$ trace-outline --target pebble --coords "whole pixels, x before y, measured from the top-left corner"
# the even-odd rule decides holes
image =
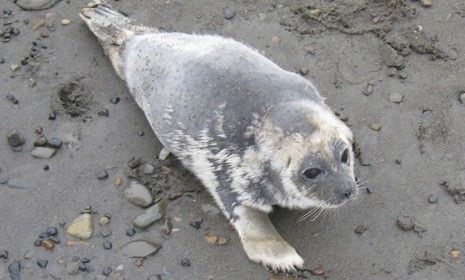
[[[40,135],[43,131],[43,128],[39,126],[36,126],[35,130],[34,128],[35,133]]]
[[[439,199],[437,195],[433,194],[431,194],[428,198],[428,202],[432,204],[433,204],[437,203]]]
[[[301,75],[305,76],[309,73],[309,69],[305,67],[301,67],[299,71]]]
[[[61,22],[62,25],[68,25],[72,22],[68,19],[63,19]]]
[[[43,239],[39,239],[41,238],[37,239],[34,241],[34,245],[35,247],[39,247],[42,246]]]
[[[36,146],[45,146],[47,143],[47,139],[44,137],[42,136],[40,137],[34,141],[33,145]]]
[[[108,176],[109,176],[107,171],[105,170],[100,171],[97,175],[97,179],[99,180],[103,180],[108,178]]]
[[[420,0],[420,4],[424,7],[431,7],[432,5],[432,0]]]
[[[402,79],[406,79],[408,76],[406,72],[405,71],[401,71],[398,73],[398,77]]]
[[[61,242],[59,238],[55,236],[49,236],[48,239],[56,244],[60,244]]]
[[[150,164],[145,164],[142,169],[143,173],[149,175],[153,174],[155,170],[154,166]]]
[[[116,186],[120,186],[123,182],[121,178],[122,177],[116,177],[114,181],[113,182],[114,185]]]
[[[368,194],[372,194],[373,192],[373,191],[372,187],[367,187],[366,190]]]
[[[58,149],[61,147],[63,142],[59,139],[55,137],[52,138],[47,141],[47,145],[53,148]]]
[[[163,147],[159,154],[159,159],[163,161],[167,159],[170,153],[167,149]]]
[[[114,97],[110,99],[110,103],[115,104],[117,104],[120,100],[120,98],[118,97]]]
[[[47,171],[50,169],[49,165],[44,165],[43,168],[46,172]]]
[[[47,9],[51,7],[61,0],[17,0],[19,1],[15,1],[16,5],[17,5],[24,10],[32,11],[37,10],[42,10]]]
[[[366,231],[367,227],[365,226],[367,225],[361,224],[355,228],[354,232],[358,234],[361,234]]]
[[[37,265],[41,268],[46,268],[48,264],[48,260],[43,259],[39,259],[38,261],[37,259]]]
[[[196,229],[200,229],[202,224],[202,221],[200,220],[196,220],[192,221],[188,224],[191,224],[189,225]]]
[[[7,94],[6,97],[9,101],[16,105],[19,103],[18,99],[14,96],[11,94]]]
[[[104,225],[106,225],[110,223],[110,219],[109,217],[104,215],[105,216],[100,217],[99,222],[99,224],[103,226]]]
[[[128,167],[131,167],[129,168],[134,169],[141,165],[142,163],[141,159],[136,158],[132,158],[128,163]]]
[[[34,257],[34,251],[30,250],[28,250],[24,255],[24,259],[29,260],[27,259],[32,259],[30,258]]]
[[[459,101],[463,104],[465,104],[465,92],[462,92],[459,96]]]
[[[11,130],[7,135],[7,141],[10,146],[14,148],[21,146],[25,143],[25,141],[16,130]]]
[[[80,264],[79,262],[71,262],[66,265],[66,270],[69,275],[76,275],[78,273]]]
[[[55,120],[56,118],[56,114],[57,113],[53,112],[49,114],[48,119],[51,120]]]
[[[139,228],[144,229],[148,227],[165,216],[167,208],[168,203],[166,199],[163,199],[159,201],[159,202],[148,208],[146,210],[144,213],[138,215],[133,221],[133,225]]]
[[[136,234],[136,230],[134,228],[130,228],[126,230],[126,235],[130,237],[134,236]]]
[[[367,85],[364,91],[363,92],[364,95],[368,96],[372,94],[374,89],[374,84],[373,82],[369,82],[368,84],[367,82]]]
[[[50,251],[53,250],[55,246],[53,242],[49,240],[43,240],[41,244],[42,244],[42,248],[43,246],[46,250]]]
[[[0,259],[2,259],[7,260],[9,257],[9,251],[3,249],[1,250],[0,251]]]
[[[389,98],[390,102],[395,103],[401,103],[403,99],[403,95],[397,92],[395,92],[391,94]]]
[[[189,259],[185,258],[181,260],[181,265],[184,267],[190,267],[191,265],[191,261]]]
[[[159,244],[151,241],[145,240],[135,240],[128,243],[121,248],[121,253],[126,256],[128,257],[135,258],[144,258],[157,252],[162,246]]]
[[[85,264],[81,264],[78,266],[78,270],[84,272],[88,271],[88,268]]]
[[[29,153],[34,157],[40,159],[48,159],[52,157],[56,152],[56,149],[48,147],[36,147]]]
[[[374,131],[380,131],[381,127],[381,125],[377,123],[372,123],[369,125],[370,129],[372,129]]]
[[[405,231],[410,231],[414,229],[415,225],[414,220],[409,216],[398,216],[396,222],[398,226],[398,227]]]
[[[109,276],[112,272],[112,268],[110,267],[106,267],[102,270],[102,274],[105,276]]]
[[[46,231],[49,236],[57,236],[58,234],[58,228],[56,227],[48,227],[47,226]]]
[[[20,280],[21,278],[20,272],[21,272],[22,267],[20,262],[18,261],[16,261],[14,262],[8,266],[8,272],[9,270],[11,280]]]
[[[230,20],[236,16],[236,11],[232,9],[228,8],[226,8],[225,10],[224,8],[223,15],[226,20]]]
[[[4,64],[5,63],[5,59],[2,57],[0,57],[0,64]]]
[[[18,189],[25,189],[26,187],[16,178],[11,178],[6,181],[6,185],[11,188]]]
[[[134,181],[129,182],[129,186],[126,190],[125,188],[124,194],[127,200],[133,204],[137,206],[144,207],[146,207],[152,204],[153,200],[152,196],[149,190],[145,186]]]
[[[171,218],[167,218],[166,217],[165,222],[161,229],[162,233],[164,233],[166,235],[170,235],[172,231],[173,227],[172,223]]]
[[[113,248],[111,247],[113,247],[111,242],[107,240],[106,239],[103,243],[103,247],[105,250],[109,250]]]
[[[76,237],[82,239],[87,239],[91,237],[92,237],[93,231],[93,227],[92,218],[91,214],[87,213],[85,213],[73,221],[67,230],[67,233],[71,236]]]

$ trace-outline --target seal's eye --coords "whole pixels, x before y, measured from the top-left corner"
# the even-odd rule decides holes
[[[303,173],[304,176],[309,179],[315,179],[318,175],[323,174],[324,171],[318,168],[308,168],[310,169],[306,169]]]
[[[348,163],[349,155],[349,151],[347,147],[342,154],[341,158],[341,162],[345,164]]]

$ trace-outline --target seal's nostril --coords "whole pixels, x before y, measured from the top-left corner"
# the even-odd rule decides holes
[[[345,191],[343,194],[344,197],[348,199],[349,198],[354,194],[352,193],[354,193],[352,189],[348,189],[350,190]]]

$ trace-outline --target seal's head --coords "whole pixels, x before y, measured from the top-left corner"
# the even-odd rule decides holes
[[[308,100],[277,105],[269,110],[267,115],[262,123],[261,136],[258,141],[260,150],[266,155],[271,166],[271,170],[274,183],[282,188],[288,198],[284,206],[304,208],[316,206],[328,208],[334,208],[343,204],[356,195],[358,190],[354,174],[354,154],[352,148],[353,136],[349,128],[333,114],[323,102],[315,103]]]

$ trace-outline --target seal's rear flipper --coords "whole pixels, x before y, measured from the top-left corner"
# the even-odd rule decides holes
[[[106,53],[109,57],[117,74],[124,79],[123,72],[123,65],[121,57],[121,53],[124,47],[124,42],[136,35],[143,33],[152,32],[154,33],[159,32],[155,29],[146,27],[136,26],[133,21],[106,3],[90,3],[87,7],[82,9],[80,15],[81,18],[96,37],[98,38]]]

